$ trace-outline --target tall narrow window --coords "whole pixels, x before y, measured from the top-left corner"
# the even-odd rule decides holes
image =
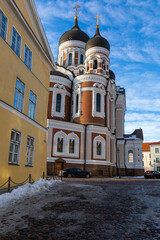
[[[89,62],[87,62],[87,73],[89,70]]]
[[[97,60],[94,60],[93,67],[93,69],[97,69]]]
[[[63,152],[63,138],[58,138],[57,141],[57,152]]]
[[[75,113],[78,113],[79,103],[79,94],[77,94],[76,97],[76,106]]]
[[[159,148],[155,148],[155,153],[159,153]]]
[[[21,37],[18,33],[14,27],[13,26],[12,32],[12,36],[11,47],[16,54],[20,57],[21,42]]]
[[[63,61],[61,60],[63,60],[61,56],[60,63],[62,65],[63,65]]]
[[[30,92],[29,107],[29,112],[28,116],[34,120],[35,120],[36,110],[36,106],[37,98],[35,94],[31,91]]]
[[[75,141],[74,139],[70,139],[69,144],[69,153],[74,153]]]
[[[101,112],[101,97],[100,93],[97,93],[96,96],[96,110],[97,112]]]
[[[102,148],[101,150],[102,147],[101,142],[97,142],[97,155],[102,155]]]
[[[79,70],[79,75],[80,75],[84,74],[84,70]]]
[[[72,53],[69,53],[69,65],[72,65]]]
[[[17,164],[18,164],[19,160],[20,148],[21,137],[21,133],[15,130],[12,130],[11,133],[10,147],[9,154],[9,158],[8,163]]]
[[[5,41],[6,39],[7,25],[7,18],[6,17],[0,9],[0,35]]]
[[[105,61],[103,59],[102,66],[103,70],[105,70]]]
[[[26,165],[33,166],[33,160],[34,146],[34,138],[29,136],[27,138],[27,143],[26,158]]]
[[[61,97],[62,99],[61,94],[57,94],[56,101],[56,112],[61,112]]]
[[[81,53],[80,58],[80,64],[83,64],[83,55]]]
[[[25,51],[24,58],[24,62],[29,69],[31,70],[32,58],[32,54],[31,50],[26,46],[28,45],[25,45]]]
[[[131,163],[133,163],[133,152],[134,151],[130,150],[128,152],[128,161]]]
[[[15,95],[14,98],[14,105],[13,103],[14,108],[15,108],[22,112],[23,110],[24,93],[24,85],[18,78],[16,81]]]

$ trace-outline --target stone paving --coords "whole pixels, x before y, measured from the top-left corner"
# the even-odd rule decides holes
[[[140,239],[149,240],[160,240],[160,180],[130,179],[112,179],[95,178],[91,179],[65,179],[61,184],[57,185],[46,192],[36,195],[31,198],[23,199],[4,209],[0,209],[0,240],[10,240],[14,239],[23,240],[27,239],[38,240],[122,240],[136,240]]]

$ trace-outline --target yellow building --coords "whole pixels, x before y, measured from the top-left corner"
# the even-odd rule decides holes
[[[46,170],[47,132],[46,128],[47,122],[48,95],[50,71],[55,69],[55,62],[42,26],[33,0],[0,0],[0,186],[10,177],[14,182],[23,182],[31,173],[33,180],[38,180]]]

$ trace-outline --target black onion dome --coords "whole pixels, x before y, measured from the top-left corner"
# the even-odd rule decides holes
[[[61,37],[59,41],[59,45],[67,41],[74,40],[81,41],[86,43],[89,39],[89,37],[86,33],[81,30],[80,29],[78,24],[78,20],[79,19],[75,18],[75,22],[74,25],[71,30],[68,31],[64,33]]]
[[[109,74],[111,79],[115,80],[115,75],[113,71],[109,70]]]
[[[102,47],[108,49],[110,52],[110,45],[108,41],[100,35],[99,28],[99,26],[96,27],[96,32],[94,36],[95,37],[93,37],[87,42],[86,47],[86,51],[91,48],[94,47]]]
[[[50,72],[50,75],[54,75],[66,78],[70,80],[69,76],[59,71],[53,70]]]

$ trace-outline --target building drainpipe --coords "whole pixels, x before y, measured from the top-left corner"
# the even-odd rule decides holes
[[[84,164],[83,169],[86,170],[86,144],[87,140],[86,142],[87,134],[87,128],[88,124],[84,124],[85,129],[84,130]]]
[[[70,123],[72,121],[73,117],[72,118],[73,114],[72,103],[73,89],[72,90],[73,86],[73,80],[71,83],[71,91],[70,104]]]
[[[117,156],[117,141],[116,128],[116,104],[118,96],[119,95],[116,95],[115,104],[115,129],[116,143],[116,162],[117,176],[118,174],[118,169]]]
[[[128,176],[126,164],[125,159],[125,154],[126,156],[125,151],[126,140],[125,139],[124,148],[124,163],[126,176]]]

